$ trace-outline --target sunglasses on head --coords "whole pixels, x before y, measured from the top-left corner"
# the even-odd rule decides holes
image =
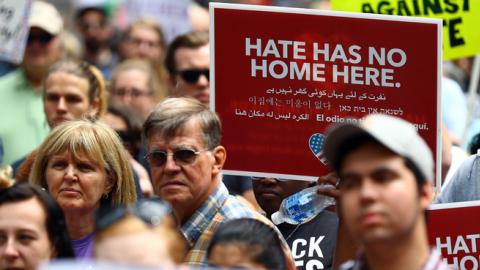
[[[155,150],[145,156],[146,159],[151,166],[158,167],[163,166],[166,164],[168,156],[172,156],[174,161],[178,165],[186,165],[191,164],[195,161],[197,156],[202,152],[210,150],[206,149],[198,151],[195,151],[191,149],[179,149],[172,153],[168,153],[164,151]]]
[[[188,69],[184,70],[178,71],[178,73],[183,80],[189,83],[194,84],[192,83],[197,83],[200,77],[200,75],[204,75],[209,81],[209,69]]]
[[[27,44],[31,44],[35,42],[36,41],[40,42],[39,43],[44,45],[49,43],[54,37],[53,35],[46,33],[40,33],[34,34],[30,33],[27,39]]]
[[[161,224],[168,215],[172,214],[172,209],[169,203],[158,198],[151,198],[147,199],[141,199],[132,205],[129,206],[121,205],[100,208],[96,214],[96,221],[95,219],[96,230],[103,230],[117,223],[129,214],[134,216],[140,219],[147,224],[151,226],[157,226]]]

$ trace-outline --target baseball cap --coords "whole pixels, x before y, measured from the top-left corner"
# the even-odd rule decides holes
[[[55,7],[49,3],[41,1],[35,1],[32,3],[32,7],[29,20],[29,27],[36,27],[40,28],[44,30],[50,34],[55,36],[59,34],[63,27],[63,20],[59,13]]]
[[[411,123],[399,118],[382,114],[371,114],[357,121],[349,121],[333,126],[328,129],[324,147],[324,154],[330,164],[338,165],[342,157],[339,149],[348,141],[359,136],[366,135],[371,137],[382,145],[395,153],[412,161],[428,181],[433,181],[433,156],[431,151],[425,141],[421,138],[416,129]]]

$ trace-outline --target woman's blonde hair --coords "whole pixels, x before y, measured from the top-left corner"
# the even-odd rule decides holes
[[[99,166],[103,168],[114,184],[112,189],[108,195],[108,199],[111,205],[122,204],[128,204],[136,201],[136,191],[128,156],[118,136],[111,128],[104,124],[92,119],[83,119],[81,120],[67,121],[53,129],[39,148],[37,157],[34,163],[30,174],[29,181],[42,187],[48,190],[46,175],[47,164],[53,156],[68,151],[75,157],[85,157],[94,162]]]

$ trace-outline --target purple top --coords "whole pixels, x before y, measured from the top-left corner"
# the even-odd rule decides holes
[[[92,233],[81,239],[77,240],[72,240],[72,244],[76,258],[81,260],[82,259],[87,259],[92,258],[93,253],[94,237],[95,235],[96,234]]]

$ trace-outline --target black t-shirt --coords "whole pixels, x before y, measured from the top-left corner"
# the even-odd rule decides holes
[[[330,211],[324,210],[317,215],[316,217],[305,223],[298,225],[292,225],[285,223],[280,224],[277,226],[287,242],[291,250],[297,269],[302,270],[308,270],[331,269],[334,255],[338,228],[338,218],[336,214]]]

